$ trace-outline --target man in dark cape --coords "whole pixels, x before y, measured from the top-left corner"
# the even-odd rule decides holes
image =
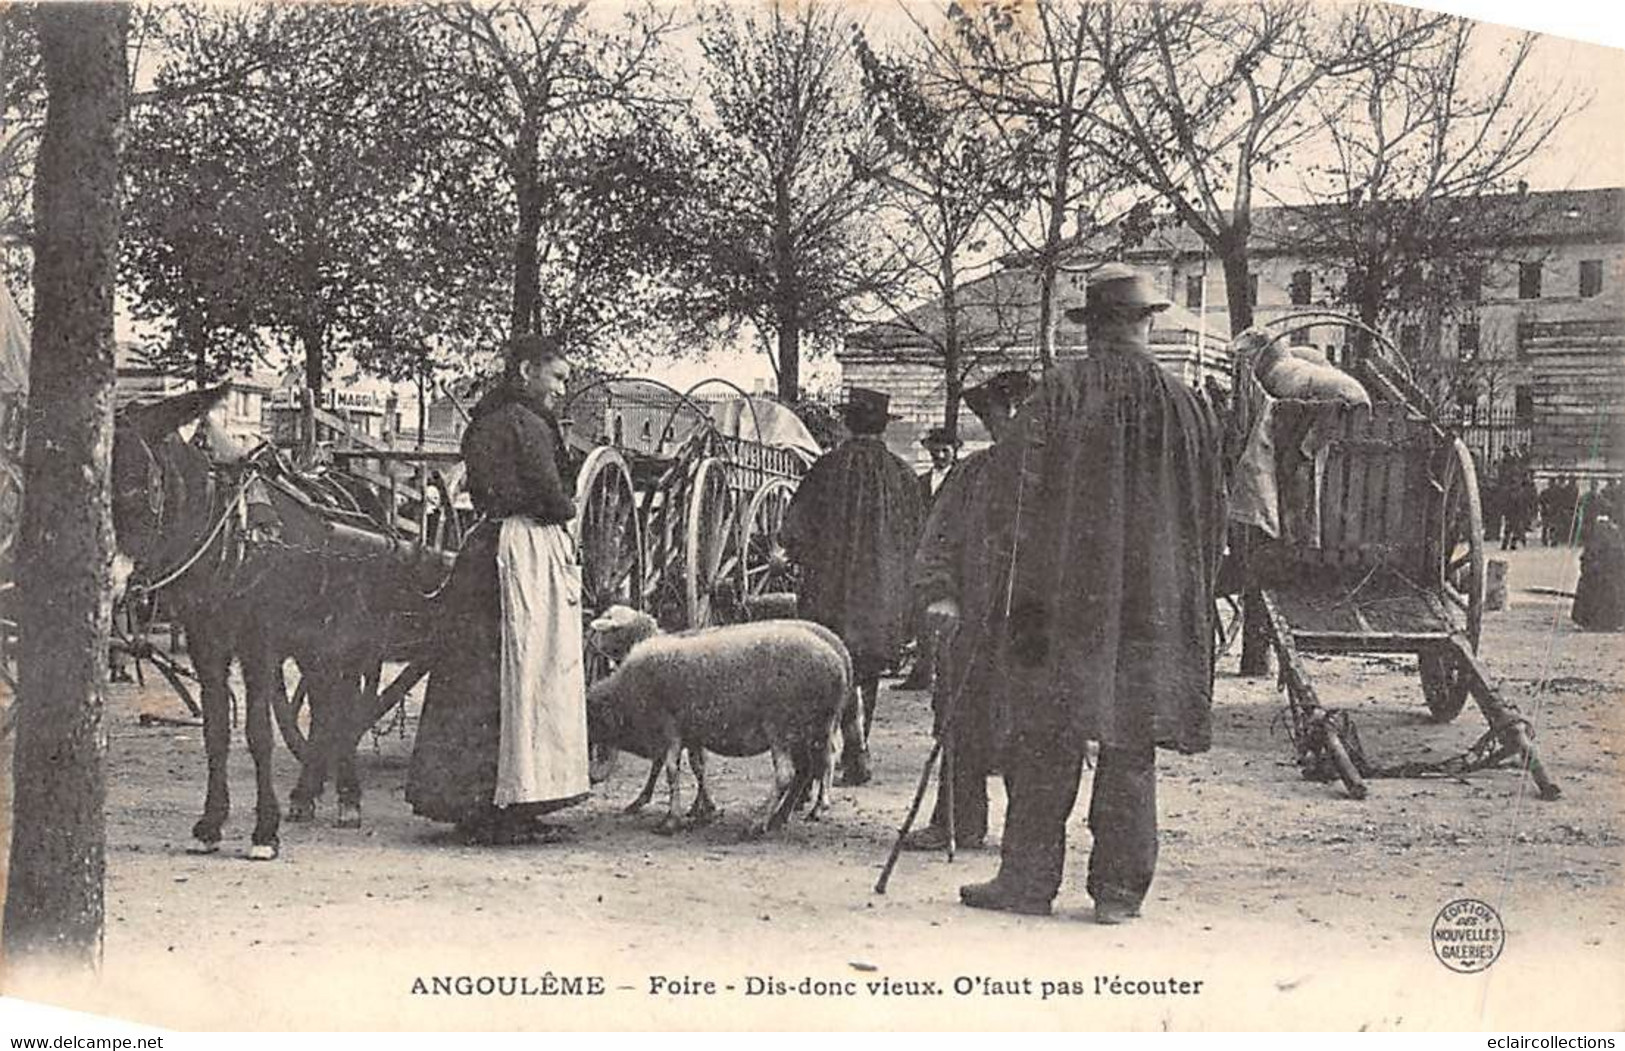
[[[1019,416],[1010,440],[995,447],[990,475],[1000,490],[991,497],[1007,524],[1013,569],[1004,639],[1005,709],[995,713],[1009,800],[998,875],[993,881],[961,888],[962,901],[974,907],[1047,915],[1062,882],[1067,819],[1076,798],[1087,741],[1101,745],[1088,816],[1094,839],[1087,879],[1097,922],[1118,923],[1137,915],[1153,876],[1157,850],[1154,758],[1158,747],[1194,754],[1209,749],[1213,662],[1212,597],[1226,523],[1220,424],[1205,401],[1158,365],[1148,350],[1151,316],[1167,305],[1133,269],[1110,263],[1091,275],[1085,306],[1066,315],[1088,324],[1088,357],[1053,366]]]
[[[932,694],[936,736],[946,735],[947,753],[930,822],[904,839],[905,849],[942,850],[949,841],[948,812],[951,797],[957,842],[974,848],[984,843],[988,822],[987,777],[995,768],[992,704],[1000,689],[997,668],[997,633],[1001,627],[1009,558],[991,542],[989,494],[996,489],[988,475],[992,449],[982,449],[960,461],[944,483],[931,510],[914,561],[913,582],[916,604],[925,610],[926,630],[936,637],[938,668]],[[963,393],[963,398],[997,442],[1007,439],[1014,414],[1031,390],[1032,381],[1025,371],[1006,371]]]
[[[803,478],[786,513],[780,535],[787,552],[802,568],[798,605],[800,615],[828,627],[840,636],[850,650],[863,707],[862,718],[850,708],[843,719],[843,784],[863,784],[870,779],[866,740],[875,709],[880,671],[893,662],[911,634],[910,565],[923,518],[918,482],[908,464],[888,450],[881,437],[890,419],[888,397],[882,393],[853,387],[842,413],[851,437],[818,461]]]
[[[1625,626],[1625,538],[1608,514],[1598,514],[1587,535],[1580,559],[1581,568],[1571,612],[1572,620],[1586,630],[1603,631],[1617,631]]]
[[[507,377],[476,404],[462,442],[472,502],[483,518],[460,551],[450,579],[436,603],[437,652],[411,757],[406,796],[416,815],[457,824],[469,838],[482,842],[509,842],[557,832],[536,824],[539,816],[586,799],[584,697],[563,696],[554,717],[580,754],[580,769],[558,769],[554,756],[537,757],[537,765],[555,769],[508,771],[504,757],[527,750],[528,739],[555,735],[545,719],[504,733],[504,581],[498,576],[506,532],[541,534],[561,564],[574,556],[565,528],[575,513],[564,444],[548,395],[540,391],[542,371],[568,368],[551,342],[530,334],[515,339]],[[580,619],[578,570],[574,585],[575,608],[569,609],[571,565],[529,566],[527,586],[559,578],[540,598],[548,613]],[[580,643],[573,654],[559,652],[551,686],[579,674]],[[574,741],[575,700],[580,700],[580,742]]]

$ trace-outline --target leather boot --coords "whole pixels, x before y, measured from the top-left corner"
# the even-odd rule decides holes
[[[962,903],[973,908],[1009,912],[1026,915],[1049,916],[1052,912],[1052,899],[1036,897],[1021,891],[1010,881],[996,877],[992,881],[962,886],[959,891]]]

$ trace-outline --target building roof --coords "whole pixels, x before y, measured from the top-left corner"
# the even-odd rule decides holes
[[[1510,227],[1522,230],[1516,239],[1529,242],[1625,240],[1625,187],[1489,195],[1444,203],[1461,210],[1462,221],[1502,234]],[[1038,345],[1038,284],[1026,252],[1005,257],[999,270],[959,288],[961,345],[975,349],[1030,348]],[[1254,208],[1250,251],[1259,255],[1305,252],[1315,231],[1332,229],[1350,220],[1340,217],[1351,205],[1308,205]],[[847,350],[861,353],[923,351],[933,345],[943,327],[940,300],[932,300],[880,323],[867,326],[847,335]],[[1157,229],[1141,244],[1121,254],[1132,263],[1203,254],[1209,250],[1199,236],[1182,223]],[[1082,303],[1082,275],[1067,273],[1058,282],[1056,312]],[[1074,264],[1102,256],[1113,246],[1101,237],[1074,241],[1066,255]],[[1192,333],[1199,331],[1195,317],[1177,305],[1163,315],[1153,333],[1183,325]],[[1207,331],[1221,340],[1230,337],[1223,325],[1210,319]],[[1511,218],[1502,209],[1515,209]]]
[[[1507,229],[1519,230],[1514,240],[1526,242],[1625,240],[1625,188],[1611,188],[1547,191],[1440,200],[1440,207],[1453,210],[1470,228],[1487,229],[1495,238],[1503,238]],[[1316,230],[1324,231],[1351,222],[1352,204],[1262,206],[1253,210],[1249,250],[1260,254],[1302,253]],[[1201,255],[1208,250],[1200,237],[1185,224],[1174,224],[1156,230],[1140,245],[1123,253],[1128,259],[1163,258],[1169,255]],[[1088,258],[1106,247],[1100,239],[1075,242],[1070,251],[1074,258]]]
[[[961,346],[980,353],[992,350],[1030,351],[1038,345],[1038,291],[1036,277],[1024,268],[1007,269],[965,285],[959,292]],[[943,313],[939,300],[919,306],[891,321],[881,322],[847,335],[847,348],[870,352],[920,351],[934,357],[940,355],[933,344],[941,330]],[[1205,331],[1208,343],[1228,341],[1230,333],[1223,321],[1210,317],[1204,331],[1196,314],[1175,303],[1154,317],[1152,343],[1183,343]],[[1081,327],[1065,319],[1064,310],[1083,305],[1082,275],[1063,274],[1057,284],[1058,345],[1080,344]]]

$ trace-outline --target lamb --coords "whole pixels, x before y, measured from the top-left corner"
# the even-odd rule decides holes
[[[680,828],[679,757],[686,748],[698,786],[689,820],[698,824],[718,815],[706,783],[704,750],[741,758],[771,752],[774,766],[774,787],[749,828],[753,836],[778,828],[817,784],[818,792],[808,819],[815,820],[827,801],[842,713],[854,690],[851,657],[839,637],[821,625],[799,620],[772,620],[663,635],[651,615],[615,605],[591,623],[594,644],[620,666],[588,691],[589,738],[652,760],[645,786],[626,811],[634,814],[650,801],[661,768],[665,770],[669,789],[668,810],[657,830],[668,835]]]

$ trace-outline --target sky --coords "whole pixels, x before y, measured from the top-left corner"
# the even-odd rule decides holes
[[[1527,179],[1537,189],[1625,186],[1625,15],[1609,0],[1438,0],[1425,7],[1484,20],[1483,42],[1490,45],[1526,29],[1548,34],[1537,49],[1529,71],[1534,83],[1571,86],[1592,95],[1589,105],[1560,128],[1547,148],[1528,166]],[[751,345],[720,349],[701,359],[652,364],[644,372],[682,389],[711,375],[722,375],[747,389],[775,383],[768,357]],[[911,14],[927,24],[940,17],[941,0],[848,0],[849,9],[879,40],[913,33]],[[804,383],[815,390],[839,385],[839,367],[827,356],[803,364]],[[621,6],[616,0],[600,0],[593,14],[612,18]],[[1493,74],[1494,48],[1489,45],[1479,57],[1485,74]],[[1278,186],[1276,192],[1291,196],[1290,186]],[[121,324],[120,338],[129,335]]]
[[[1485,48],[1477,57],[1480,73],[1493,75],[1495,45],[1528,30],[1545,34],[1531,59],[1528,72],[1533,84],[1569,86],[1591,94],[1589,105],[1562,125],[1544,151],[1527,166],[1526,178],[1536,189],[1568,189],[1625,186],[1625,5],[1616,6],[1608,0],[1511,0],[1447,0],[1437,3],[1408,5],[1476,18],[1484,23],[1478,34]],[[716,352],[701,360],[651,366],[649,374],[680,387],[710,375],[723,375],[748,388],[757,381],[772,385],[772,369],[765,356],[752,348]],[[854,0],[849,5],[876,37],[913,32],[910,13],[926,23],[941,6],[936,0]],[[827,357],[804,366],[804,379],[813,389],[839,384],[839,366]],[[1283,186],[1277,192],[1290,196],[1290,188]]]

